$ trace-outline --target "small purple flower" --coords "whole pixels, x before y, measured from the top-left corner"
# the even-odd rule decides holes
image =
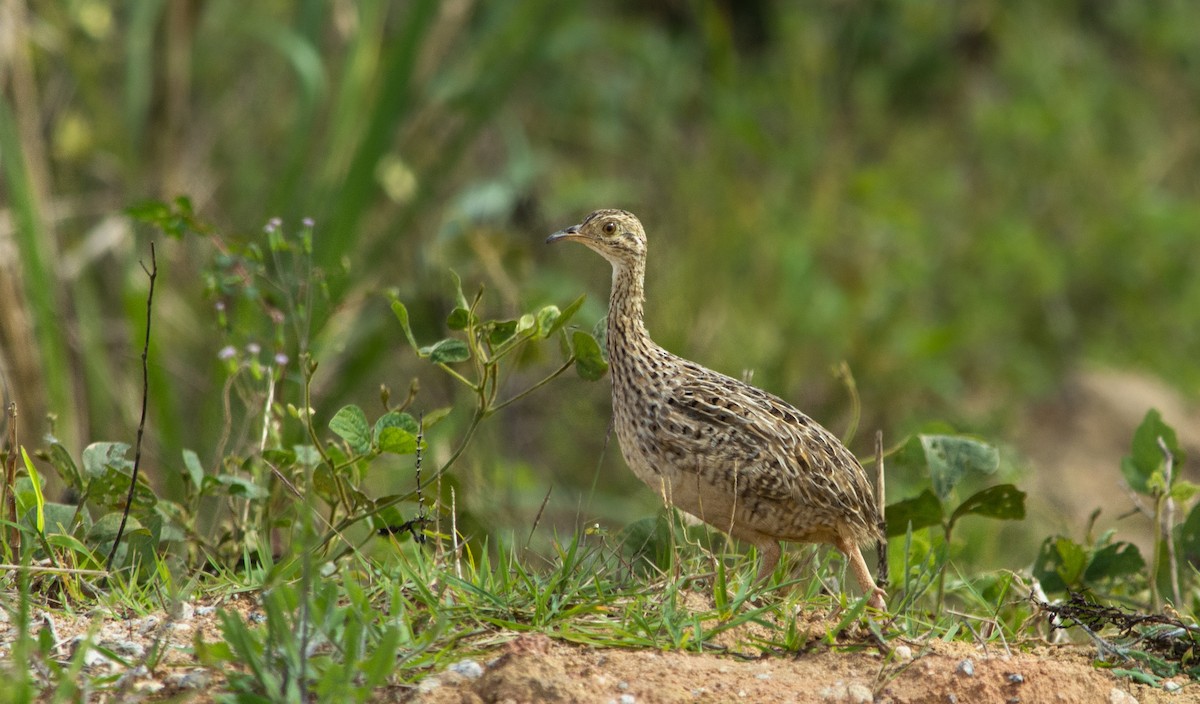
[[[289,360],[288,356],[284,353],[280,352],[275,354],[274,359],[275,364],[281,367],[286,366]]]
[[[246,344],[246,349],[249,354],[254,355],[258,355],[261,351],[261,347],[258,343],[253,342]]]
[[[215,309],[219,312],[225,311],[226,307],[224,300],[218,300],[215,304]]]
[[[234,358],[237,353],[236,349],[231,345],[227,345],[219,350],[217,355],[219,360],[223,361],[227,361]]]
[[[314,219],[310,217],[305,217],[301,220],[304,227],[310,228],[314,227],[315,223]]]

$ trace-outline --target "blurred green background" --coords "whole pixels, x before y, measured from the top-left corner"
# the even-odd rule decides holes
[[[851,416],[849,394],[832,370],[846,360],[862,396],[863,420],[852,448],[866,455],[874,427],[893,440],[933,419],[1005,441],[1031,405],[1057,394],[1074,370],[1094,363],[1151,373],[1193,398],[1200,389],[1200,119],[1200,6],[1193,2],[991,1],[958,2],[742,2],[384,1],[16,0],[0,10],[0,359],[8,396],[19,402],[21,443],[34,444],[49,427],[76,452],[92,440],[133,440],[139,408],[149,240],[159,247],[146,470],[164,492],[175,491],[185,447],[215,468],[226,449],[259,432],[251,395],[226,408],[224,346],[288,353],[291,373],[274,400],[302,406],[294,320],[280,344],[261,307],[228,295],[225,327],[207,290],[234,248],[261,241],[269,217],[293,232],[305,216],[315,219],[315,259],[330,293],[307,327],[320,368],[312,398],[323,423],[345,402],[377,409],[380,383],[399,396],[419,377],[418,411],[455,403],[453,384],[409,351],[382,292],[393,287],[408,305],[421,342],[444,338],[455,270],[469,295],[485,285],[484,313],[501,317],[590,295],[577,322],[590,327],[606,310],[609,266],[582,248],[543,246],[545,236],[600,207],[623,207],[640,215],[650,236],[648,328],[664,347],[777,392],[842,434]],[[527,530],[549,490],[546,524],[564,528],[597,521],[616,526],[654,511],[656,498],[624,470],[615,443],[606,444],[608,386],[567,376],[489,421],[455,472],[458,506],[475,531]],[[210,234],[171,240],[121,214],[128,205],[188,196]],[[526,356],[510,383],[516,391],[562,361],[551,348]],[[430,454],[445,459],[467,419],[463,408],[434,430]],[[401,462],[378,478],[383,492],[411,487],[411,466]]]

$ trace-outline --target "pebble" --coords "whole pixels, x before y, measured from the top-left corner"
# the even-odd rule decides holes
[[[848,701],[852,704],[869,704],[874,701],[874,696],[870,689],[861,683],[852,683],[847,687]]]
[[[771,673],[761,673],[754,676],[759,680],[771,680]]]
[[[858,682],[847,684],[839,682],[832,686],[823,688],[817,693],[823,701],[840,703],[845,702],[852,704],[869,704],[875,700],[870,688]]]
[[[907,663],[913,661],[913,653],[911,647],[902,644],[895,647],[892,652],[894,660],[899,663]]]
[[[1020,684],[1024,683],[1024,678],[1022,674],[1016,673],[1011,673],[1006,676],[1009,683],[1014,684]]]
[[[190,690],[197,690],[205,688],[210,684],[210,676],[205,670],[193,670],[193,671],[168,674],[165,680],[169,683],[173,684],[176,688]]]
[[[1168,680],[1163,683],[1163,688],[1166,692],[1170,693],[1174,693],[1179,691],[1183,686],[1181,683],[1173,680]]]
[[[618,700],[618,704],[635,704],[636,700],[634,696],[629,694],[622,694]]]
[[[1138,700],[1129,693],[1115,687],[1110,690],[1108,698],[1108,704],[1139,704]]]
[[[955,671],[968,677],[973,677],[975,673],[975,668],[972,659],[963,659],[957,666]]]
[[[464,659],[449,666],[449,670],[458,674],[470,680],[475,680],[480,678],[484,673],[484,668],[476,661],[469,659]]]
[[[197,607],[196,607],[194,611],[195,615],[200,616],[207,616],[212,615],[216,610],[216,606],[206,605]]]

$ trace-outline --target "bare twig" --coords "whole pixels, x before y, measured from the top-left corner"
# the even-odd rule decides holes
[[[154,243],[150,242],[151,267],[148,271],[143,262],[142,267],[149,279],[149,288],[146,309],[146,330],[141,358],[143,383],[142,394],[141,413],[136,438],[134,462],[128,495],[118,530],[106,562],[106,570],[111,570],[127,521],[133,500],[138,479],[148,403],[148,351],[151,333],[152,307],[154,288],[157,272],[157,267]]]
[[[20,540],[20,534],[17,523],[15,492],[16,458],[18,450],[17,439],[17,407],[15,402],[10,402],[8,406],[9,426],[9,446],[6,467],[5,480],[3,488],[3,504],[7,519],[10,523],[9,530],[9,545],[12,552],[11,558],[15,562],[19,562]]]
[[[1164,457],[1165,462],[1164,475],[1166,485],[1163,522],[1160,528],[1162,532],[1162,539],[1165,543],[1171,579],[1173,602],[1176,606],[1182,606],[1182,602],[1176,548],[1172,530],[1174,522],[1175,503],[1170,493],[1173,480],[1174,462],[1175,458],[1162,436],[1157,436],[1157,443]]]
[[[878,568],[878,585],[882,588],[886,588],[888,581],[889,573],[887,550],[888,546],[886,534],[887,530],[885,512],[886,505],[885,486],[885,474],[882,430],[877,430],[875,437],[876,483],[876,498],[881,526],[885,536],[877,542]]]

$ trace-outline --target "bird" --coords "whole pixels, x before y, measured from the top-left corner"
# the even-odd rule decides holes
[[[612,386],[613,424],[624,459],[635,475],[673,506],[755,547],[760,557],[759,583],[771,577],[781,555],[781,541],[831,544],[846,556],[850,569],[874,609],[885,609],[885,592],[873,580],[858,545],[884,539],[884,525],[866,472],[851,451],[831,432],[777,396],[669,352],[651,340],[644,321],[644,282],[647,258],[647,237],[642,224],[634,214],[617,208],[593,211],[580,223],[549,235],[547,243],[570,241],[585,245],[611,263],[612,273],[606,343]]]

